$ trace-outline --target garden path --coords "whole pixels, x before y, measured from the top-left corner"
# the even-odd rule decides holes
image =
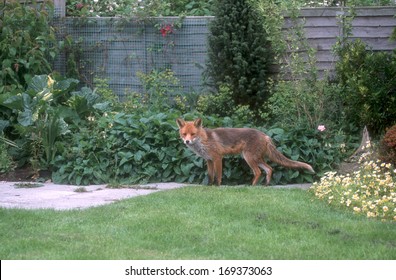
[[[49,209],[62,210],[81,209],[108,204],[120,200],[134,197],[142,195],[147,195],[155,192],[183,187],[188,184],[172,183],[156,183],[144,185],[136,185],[125,188],[107,188],[107,185],[96,185],[84,186],[62,185],[51,183],[43,183],[38,184],[30,182],[23,183],[19,182],[12,182],[0,181],[0,207],[7,208],[38,209]],[[297,185],[271,186],[274,188],[297,188],[308,189],[311,184],[301,184]]]

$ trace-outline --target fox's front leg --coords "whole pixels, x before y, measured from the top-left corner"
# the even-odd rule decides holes
[[[222,177],[222,157],[216,157],[213,159],[214,171],[218,187],[219,186],[221,185]]]
[[[207,160],[207,165],[208,177],[209,179],[208,184],[211,185],[214,183],[214,175],[215,177],[214,169],[214,165],[212,160]]]

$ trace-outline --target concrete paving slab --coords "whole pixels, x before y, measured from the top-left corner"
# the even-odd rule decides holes
[[[83,209],[108,204],[120,200],[134,197],[142,195],[147,195],[155,192],[183,187],[189,184],[171,183],[159,183],[133,186],[129,188],[120,188],[114,189],[105,187],[108,185],[73,186],[71,185],[63,185],[51,183],[45,183],[38,185],[34,185],[37,183],[25,182],[0,182],[0,207],[7,208],[38,209],[51,209],[60,210]],[[297,185],[272,186],[274,188],[293,188],[308,189],[312,184],[301,184]]]
[[[9,208],[38,209],[53,209],[58,210],[81,209],[108,204],[120,200],[142,195],[145,195],[163,190],[167,190],[186,186],[186,184],[170,183],[166,183],[152,184],[127,188],[122,188],[116,189],[106,188],[106,185],[75,186],[67,185],[62,185],[51,183],[45,183],[38,187],[34,187],[36,183],[6,182],[0,182],[0,207]],[[23,184],[26,186],[18,187]]]

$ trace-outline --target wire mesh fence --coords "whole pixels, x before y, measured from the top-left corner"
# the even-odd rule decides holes
[[[210,17],[195,17],[184,20],[182,25],[179,18],[152,19],[148,22],[115,18],[55,18],[54,23],[60,40],[67,40],[72,39],[72,46],[67,47],[64,52],[55,63],[55,69],[63,74],[70,70],[72,57],[76,62],[80,77],[84,82],[90,85],[94,83],[95,78],[106,79],[111,89],[122,98],[130,92],[141,92],[142,84],[138,77],[138,73],[148,74],[153,71],[171,70],[179,80],[182,87],[186,90],[200,92],[203,88],[202,74],[205,64],[207,48],[208,21],[210,21]]]

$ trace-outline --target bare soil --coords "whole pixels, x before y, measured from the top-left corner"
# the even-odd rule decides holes
[[[46,170],[38,171],[38,172],[29,166],[23,166],[7,173],[0,173],[0,181],[16,182],[27,181],[44,181],[42,182],[49,180],[51,177],[51,172]]]

